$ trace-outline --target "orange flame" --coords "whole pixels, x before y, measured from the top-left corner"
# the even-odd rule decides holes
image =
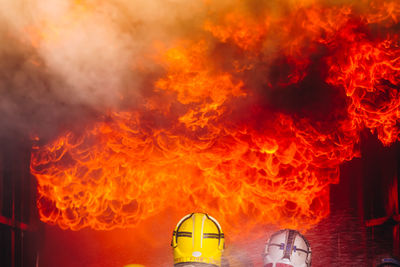
[[[232,235],[256,225],[276,224],[285,227],[307,229],[329,214],[329,185],[339,181],[339,164],[358,155],[359,132],[365,126],[376,132],[384,144],[390,144],[399,138],[398,39],[394,34],[383,41],[365,38],[369,21],[383,21],[375,14],[369,17],[358,13],[349,6],[332,7],[306,6],[292,11],[284,16],[269,15],[253,17],[238,8],[204,22],[203,40],[181,40],[172,48],[160,53],[157,63],[165,69],[165,74],[154,83],[151,96],[145,97],[143,106],[129,111],[114,111],[81,133],[68,132],[53,142],[35,149],[32,154],[31,170],[38,180],[40,196],[38,202],[41,219],[48,223],[58,224],[61,228],[77,230],[87,226],[100,230],[131,226],[172,206],[184,212],[203,211],[215,215]],[[305,89],[315,75],[319,75],[320,85],[334,87],[341,104],[324,113],[323,119],[316,119],[319,110],[288,110],[274,105],[274,95],[292,90]],[[288,65],[277,78],[271,74],[278,63]],[[381,16],[394,19],[394,11]],[[315,60],[319,63],[317,73],[313,71]]]
[[[350,104],[347,109],[353,119],[353,123],[360,128],[364,126],[375,132],[383,144],[388,145],[400,139],[400,130],[398,126],[400,118],[400,97],[399,86],[400,56],[399,35],[391,35],[385,40],[372,41],[365,38],[340,50],[341,56],[337,57],[338,62],[332,62],[330,83],[344,87],[346,91],[346,95],[350,98]]]

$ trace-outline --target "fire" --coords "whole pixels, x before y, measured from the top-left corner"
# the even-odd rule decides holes
[[[332,6],[303,4],[277,14],[264,6],[256,15],[237,6],[219,14],[212,13],[203,23],[201,33],[192,39],[176,40],[175,45],[158,52],[155,63],[165,71],[154,81],[141,106],[122,111],[118,110],[111,111],[100,120],[79,133],[67,132],[56,140],[33,150],[31,169],[38,181],[39,198],[38,203],[41,218],[45,223],[58,224],[61,228],[77,230],[87,227],[101,230],[133,226],[139,222],[170,207],[174,207],[182,212],[203,211],[215,215],[232,237],[257,225],[275,224],[284,227],[306,229],[314,225],[329,214],[329,185],[339,182],[339,164],[358,156],[359,134],[365,127],[371,129],[386,146],[399,139],[400,98],[399,89],[400,52],[398,35],[391,34],[391,25],[398,21],[397,9],[381,10],[367,14],[350,5]],[[375,36],[370,28],[373,23],[381,23],[387,37]]]
[[[359,125],[360,128],[364,126],[377,133],[378,138],[387,146],[399,139],[400,100],[399,85],[400,55],[399,39],[398,35],[392,35],[388,39],[380,41],[371,41],[367,39],[350,45],[341,52],[343,56],[347,55],[349,58],[340,57],[338,64],[332,65],[330,82],[335,85],[339,85],[345,88],[346,94],[350,99],[350,103],[348,110],[352,117],[355,124]]]

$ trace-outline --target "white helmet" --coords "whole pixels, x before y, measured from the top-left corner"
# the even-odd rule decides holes
[[[268,241],[265,248],[264,261],[264,267],[311,267],[311,248],[308,242],[303,235],[301,235],[298,231],[289,229],[285,229],[277,232],[272,235]]]

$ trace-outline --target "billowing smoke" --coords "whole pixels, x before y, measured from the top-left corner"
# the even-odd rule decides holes
[[[192,39],[212,33],[217,39],[215,50],[217,56],[222,57],[221,64],[228,59],[240,60],[235,47],[247,49],[259,41],[264,52],[261,62],[247,62],[258,66],[246,74],[247,84],[256,88],[263,86],[264,92],[266,81],[272,77],[273,87],[283,81],[279,79],[293,71],[292,64],[279,56],[282,49],[290,50],[291,43],[284,47],[286,38],[305,28],[300,25],[279,25],[279,20],[295,10],[312,6],[338,6],[333,11],[347,15],[342,6],[351,7],[353,12],[372,13],[369,19],[373,23],[396,21],[398,15],[395,2],[388,2],[383,5],[384,14],[380,14],[380,9],[370,11],[371,7],[381,7],[374,1],[359,1],[355,4],[350,1],[207,1],[190,2],[175,0],[130,1],[124,0],[103,1],[99,0],[23,1],[11,1],[1,0],[0,32],[2,42],[0,47],[1,65],[1,102],[0,109],[2,116],[0,122],[4,134],[17,132],[48,139],[67,129],[77,128],[112,110],[136,106],[144,102],[141,96],[149,94],[153,89],[153,85],[162,68],[154,59],[159,51],[175,44],[177,40]],[[298,90],[294,95],[276,94],[276,90],[262,93],[277,105],[289,106],[298,105],[292,99],[298,99]],[[310,25],[315,31],[335,27],[334,21],[327,21],[325,25]],[[244,14],[240,19],[247,20],[246,24],[229,15],[237,10]],[[322,90],[312,89],[310,93],[300,93],[303,99]],[[225,33],[218,27],[230,25],[231,29]],[[300,71],[305,62],[297,62]],[[251,39],[249,43],[241,42],[247,38]],[[308,42],[294,38],[294,42]],[[299,17],[311,15],[299,13]],[[284,28],[289,28],[293,32],[286,32]],[[228,45],[232,40],[236,47]],[[312,88],[320,86],[311,83]],[[259,23],[264,20],[265,26]],[[291,22],[297,23],[299,18]]]
[[[166,44],[184,31],[180,25],[192,25],[197,16],[201,14],[200,3],[186,3],[182,1],[74,1],[70,0],[52,1],[11,1],[1,0],[0,33],[2,41],[0,47],[0,88],[1,96],[0,111],[2,115],[0,121],[3,134],[22,133],[43,138],[53,137],[61,131],[86,123],[112,109],[117,109],[126,104],[131,107],[137,105],[142,90],[152,90],[144,87],[148,79],[157,73],[156,67],[151,58],[158,45]]]

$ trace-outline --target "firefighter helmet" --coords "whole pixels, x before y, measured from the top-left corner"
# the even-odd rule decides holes
[[[302,234],[295,230],[288,229],[284,229],[277,232],[272,235],[269,239],[267,243],[265,248],[264,259],[264,267],[311,267],[311,248],[308,242]]]
[[[396,260],[398,259],[392,258],[383,258],[377,266],[377,267],[392,266],[398,266],[400,267],[400,261]]]
[[[221,266],[221,262],[222,252],[224,248],[224,235],[218,222],[212,217],[204,213],[193,213],[185,216],[178,223],[173,233],[171,245],[173,248],[174,260],[174,264],[181,266],[185,263],[190,265],[197,266],[202,263],[213,266]]]

